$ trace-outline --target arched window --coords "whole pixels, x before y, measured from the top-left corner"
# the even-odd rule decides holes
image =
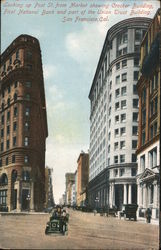
[[[10,104],[10,98],[8,98],[7,103],[9,107]]]
[[[8,185],[8,179],[6,174],[4,174],[6,173],[2,174],[1,179],[1,185]]]

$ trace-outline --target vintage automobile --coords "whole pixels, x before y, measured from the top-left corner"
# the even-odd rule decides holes
[[[58,234],[67,235],[68,230],[68,226],[69,216],[67,213],[65,216],[62,214],[58,214],[54,212],[50,218],[49,223],[48,221],[46,226],[45,233],[46,234]]]
[[[121,215],[122,217],[123,215],[124,219],[128,218],[130,221],[132,217],[135,221],[137,220],[136,213],[138,206],[137,204],[124,204],[122,208]]]

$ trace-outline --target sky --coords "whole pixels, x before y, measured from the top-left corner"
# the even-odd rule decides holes
[[[149,1],[122,0],[118,1],[106,0],[93,0],[92,3],[99,5],[116,4],[129,4],[128,11],[134,3],[138,6],[135,10],[139,11],[139,5],[144,5],[146,11],[150,11],[148,16],[144,13],[137,13],[130,17],[130,11],[126,14],[110,14],[108,19],[101,22],[80,22],[62,21],[64,15],[52,14],[52,13],[44,15],[38,14],[18,14],[17,6],[20,4],[32,4],[31,9],[35,11],[45,9],[40,7],[41,4],[54,4],[47,10],[55,11],[56,3],[66,4],[73,3],[78,4],[91,2],[91,0],[76,1],[66,0],[62,1],[50,0],[3,0],[2,4],[1,25],[1,53],[5,50],[15,38],[21,34],[26,34],[31,35],[39,39],[41,48],[47,110],[48,127],[49,135],[46,142],[46,165],[53,169],[53,182],[54,198],[57,203],[65,190],[65,172],[75,172],[77,165],[77,160],[81,151],[88,152],[89,146],[89,128],[90,104],[88,96],[107,31],[111,26],[124,19],[131,17],[144,16],[152,18],[159,7],[159,0]],[[98,17],[103,16],[105,19],[106,15],[97,14]],[[16,13],[9,13],[12,9]],[[35,4],[40,5],[34,8]],[[74,7],[73,10],[79,9]],[[152,4],[152,8],[148,6]]]

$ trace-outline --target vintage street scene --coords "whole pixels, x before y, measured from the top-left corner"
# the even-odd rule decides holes
[[[22,0],[8,2],[4,0],[1,4],[2,10],[2,47],[0,71],[0,249],[87,249],[158,250],[160,245],[160,123],[161,43],[161,7],[158,1],[154,0],[150,4],[146,3],[139,4],[137,0],[108,1],[104,0],[91,3],[87,0],[83,3],[50,1]]]

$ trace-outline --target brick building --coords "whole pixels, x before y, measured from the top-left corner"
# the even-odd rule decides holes
[[[65,175],[66,183],[65,198],[65,204],[67,205],[71,205],[72,195],[72,186],[75,182],[75,174],[73,173],[66,173]]]
[[[1,210],[15,210],[19,211],[26,210],[32,210],[39,211],[43,209],[45,198],[45,161],[46,139],[48,135],[45,98],[42,64],[40,47],[39,42],[36,38],[26,35],[19,35],[1,55],[1,65],[0,100],[0,206]]]
[[[160,162],[160,140],[159,142],[160,134],[160,87],[161,75],[160,71],[161,53],[161,9],[159,9],[151,23],[147,32],[145,35],[141,45],[140,73],[139,80],[137,84],[139,99],[139,132],[137,153],[138,163],[138,173],[137,177],[138,201],[139,208],[138,209],[138,215],[143,216],[146,209],[150,207],[152,211],[152,218],[157,219],[159,216],[159,188],[160,180],[159,182]]]
[[[78,165],[77,170],[77,205],[80,206],[85,205],[86,195],[86,189],[88,184],[89,176],[89,154],[87,153],[81,152],[79,156],[77,161]]]

